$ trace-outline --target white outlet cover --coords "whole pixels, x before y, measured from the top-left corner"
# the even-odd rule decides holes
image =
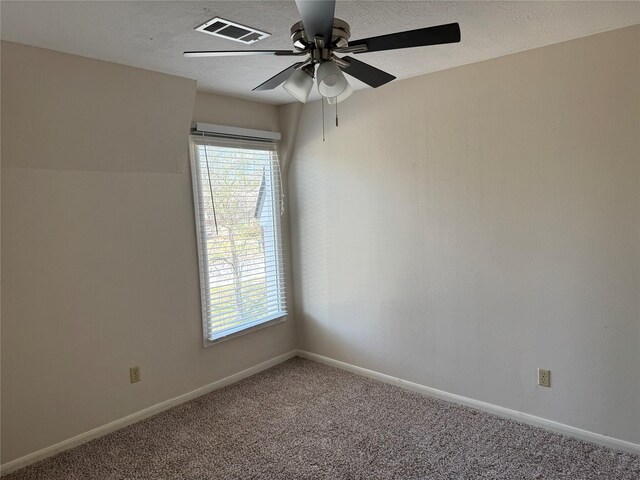
[[[543,369],[539,368],[538,371],[538,385],[546,387],[550,387],[550,381],[551,373],[549,369]]]

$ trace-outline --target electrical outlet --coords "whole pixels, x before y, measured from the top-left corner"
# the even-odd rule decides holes
[[[139,382],[141,378],[140,375],[140,367],[137,366],[135,367],[130,368],[130,382],[133,383]]]
[[[538,371],[538,385],[546,387],[550,387],[551,379],[550,381],[551,374],[550,370],[546,369],[543,369],[539,368]]]

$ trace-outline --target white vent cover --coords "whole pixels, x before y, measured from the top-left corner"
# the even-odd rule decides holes
[[[196,28],[197,31],[240,42],[247,44],[252,44],[271,35],[270,34],[250,27],[217,17],[215,17]]]

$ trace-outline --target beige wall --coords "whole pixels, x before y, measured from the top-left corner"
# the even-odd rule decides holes
[[[191,119],[196,81],[116,64],[2,41],[2,72],[3,166],[78,170],[171,173],[185,170],[186,162],[184,152],[188,144],[184,134]]]
[[[203,349],[193,208],[187,157],[189,124],[192,120],[277,131],[278,113],[277,107],[200,93],[195,96],[195,81],[19,45],[3,43],[2,48],[2,406],[2,464],[290,351],[294,346],[293,322],[287,322]],[[143,381],[134,385],[129,384],[128,368],[139,364]],[[44,105],[28,132],[21,131]]]
[[[328,120],[327,140],[323,144],[319,103],[304,105],[290,174],[292,241],[294,248],[296,315],[303,349],[439,389],[640,444],[640,25],[395,83],[376,90],[357,92],[340,106],[340,128]],[[552,389],[536,386],[536,367],[552,369]]]

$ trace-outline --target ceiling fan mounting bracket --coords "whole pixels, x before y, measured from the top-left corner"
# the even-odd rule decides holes
[[[362,53],[367,52],[368,48],[366,44],[358,44],[356,45],[337,48],[336,47],[335,52],[340,53]]]
[[[332,55],[331,60],[333,60],[339,67],[344,69],[349,67],[351,64],[348,60]]]

